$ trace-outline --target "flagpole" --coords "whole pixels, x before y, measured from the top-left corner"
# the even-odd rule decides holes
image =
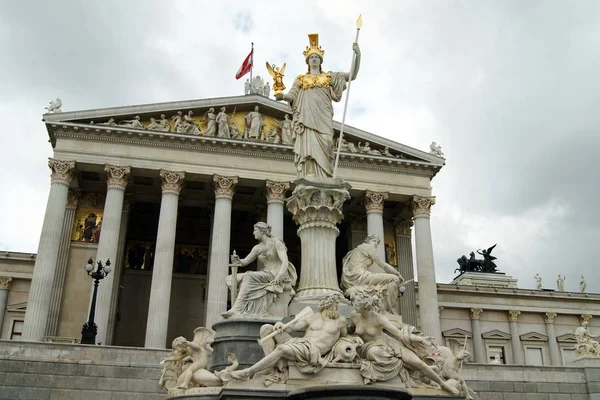
[[[254,60],[253,46],[253,42],[251,42],[251,60],[250,79],[250,86],[252,89],[252,81]],[[254,93],[249,93],[252,94]]]
[[[336,177],[343,136],[348,103],[350,92],[354,69],[356,55],[353,51],[351,66],[349,76],[348,86],[346,95],[346,99],[344,107],[342,120],[340,130],[340,134],[338,140],[338,146],[335,161],[333,173],[333,178]],[[359,42],[358,41],[359,35],[362,24],[362,15],[359,15],[356,24],[356,34],[355,43]]]

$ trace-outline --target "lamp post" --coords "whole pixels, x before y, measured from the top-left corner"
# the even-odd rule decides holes
[[[96,271],[93,271],[94,267],[93,260],[91,256],[85,268],[89,276],[91,276],[94,280],[94,286],[89,318],[87,322],[83,324],[81,342],[81,344],[95,344],[95,340],[97,332],[97,326],[94,321],[96,304],[97,292],[100,280],[104,279],[111,271],[111,264],[109,258],[106,262],[104,267],[101,261],[97,261],[97,267]]]

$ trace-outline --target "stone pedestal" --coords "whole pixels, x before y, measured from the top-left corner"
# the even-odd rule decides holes
[[[500,288],[517,288],[517,280],[503,273],[494,273],[472,272],[464,272],[453,280],[450,284],[461,286],[497,287]]]
[[[216,332],[212,348],[214,349],[212,357],[211,370],[215,371],[219,371],[230,365],[227,359],[227,353],[234,353],[239,362],[239,369],[247,368],[259,361],[264,355],[262,348],[258,343],[260,336],[260,328],[265,324],[275,324],[281,318],[249,317],[237,317],[220,321],[213,324],[213,328]]]
[[[345,201],[350,198],[349,191],[351,185],[340,179],[321,179],[317,180],[301,178],[296,182],[296,188],[287,203],[288,210],[292,213],[294,221],[299,225],[298,234],[301,240],[301,269],[297,294],[290,305],[290,313],[294,314],[307,305],[317,306],[320,298],[325,295],[341,292],[338,284],[336,266],[336,249],[335,242],[339,232],[337,225],[343,217],[342,206]]]

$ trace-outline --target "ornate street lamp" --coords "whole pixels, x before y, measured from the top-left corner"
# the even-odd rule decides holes
[[[97,262],[97,268],[95,272],[94,270],[93,260],[91,256],[85,268],[89,276],[91,276],[94,280],[94,285],[93,294],[89,317],[89,320],[83,324],[82,332],[81,344],[95,344],[95,340],[97,333],[97,326],[94,321],[96,304],[97,292],[100,280],[104,279],[111,271],[111,264],[109,258],[103,267],[101,260]]]

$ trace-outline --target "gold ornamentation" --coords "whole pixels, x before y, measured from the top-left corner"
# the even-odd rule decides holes
[[[309,42],[309,44],[303,52],[304,57],[307,58],[312,54],[317,54],[322,58],[323,58],[325,51],[319,45],[319,38],[318,34],[308,34]]]
[[[0,290],[10,290],[10,289],[12,282],[12,277],[2,276],[0,276]]]
[[[131,171],[131,167],[127,166],[118,166],[106,164],[105,167],[105,172],[107,172],[107,184],[108,188],[119,188],[124,190],[127,185],[129,176]]]
[[[282,94],[286,87],[283,82],[283,77],[285,73],[286,66],[285,62],[281,68],[275,66],[275,64],[271,65],[266,61],[266,67],[269,73],[273,78],[273,83],[272,87],[275,95]]]
[[[213,175],[213,180],[215,195],[216,198],[223,197],[227,198],[232,199],[235,191],[235,187],[238,182],[238,177],[230,177],[218,175]]]
[[[517,310],[509,310],[508,313],[508,320],[512,322],[516,322],[518,321],[518,317],[521,313],[521,311]]]
[[[161,169],[159,173],[161,180],[161,187],[163,193],[171,193],[179,195],[182,188],[185,177],[185,172],[181,171],[169,171]]]
[[[590,314],[582,314],[580,317],[580,324],[589,323],[589,321],[594,317]]]
[[[63,161],[51,158],[49,158],[48,165],[51,170],[51,181],[54,182],[62,183],[68,186],[73,178],[75,169],[75,161]]]
[[[412,207],[413,217],[430,217],[431,208],[435,203],[435,197],[426,197],[422,196],[414,195],[412,199]]]
[[[483,311],[483,309],[481,308],[471,308],[469,312],[469,315],[471,319],[478,320],[480,319],[480,315]]]
[[[103,210],[98,208],[82,207],[80,202],[80,207],[78,207],[74,218],[71,241],[94,243],[98,243],[101,231]]]
[[[331,76],[331,71],[317,75],[307,74],[302,74],[297,76],[297,86],[301,89],[307,89],[316,87],[327,88],[331,86],[332,79]]]
[[[282,203],[285,198],[285,193],[290,187],[290,182],[281,182],[266,180],[267,198],[267,203],[278,202]]]
[[[370,190],[366,190],[365,197],[365,206],[367,214],[374,212],[383,213],[384,202],[388,197],[388,193],[384,192],[375,192]]]
[[[544,317],[545,323],[550,324],[554,323],[554,320],[557,315],[557,313],[555,312],[546,312]]]
[[[411,229],[414,224],[412,220],[401,220],[395,225],[395,229],[396,235],[401,236],[408,236],[408,237],[412,236],[412,229]]]

